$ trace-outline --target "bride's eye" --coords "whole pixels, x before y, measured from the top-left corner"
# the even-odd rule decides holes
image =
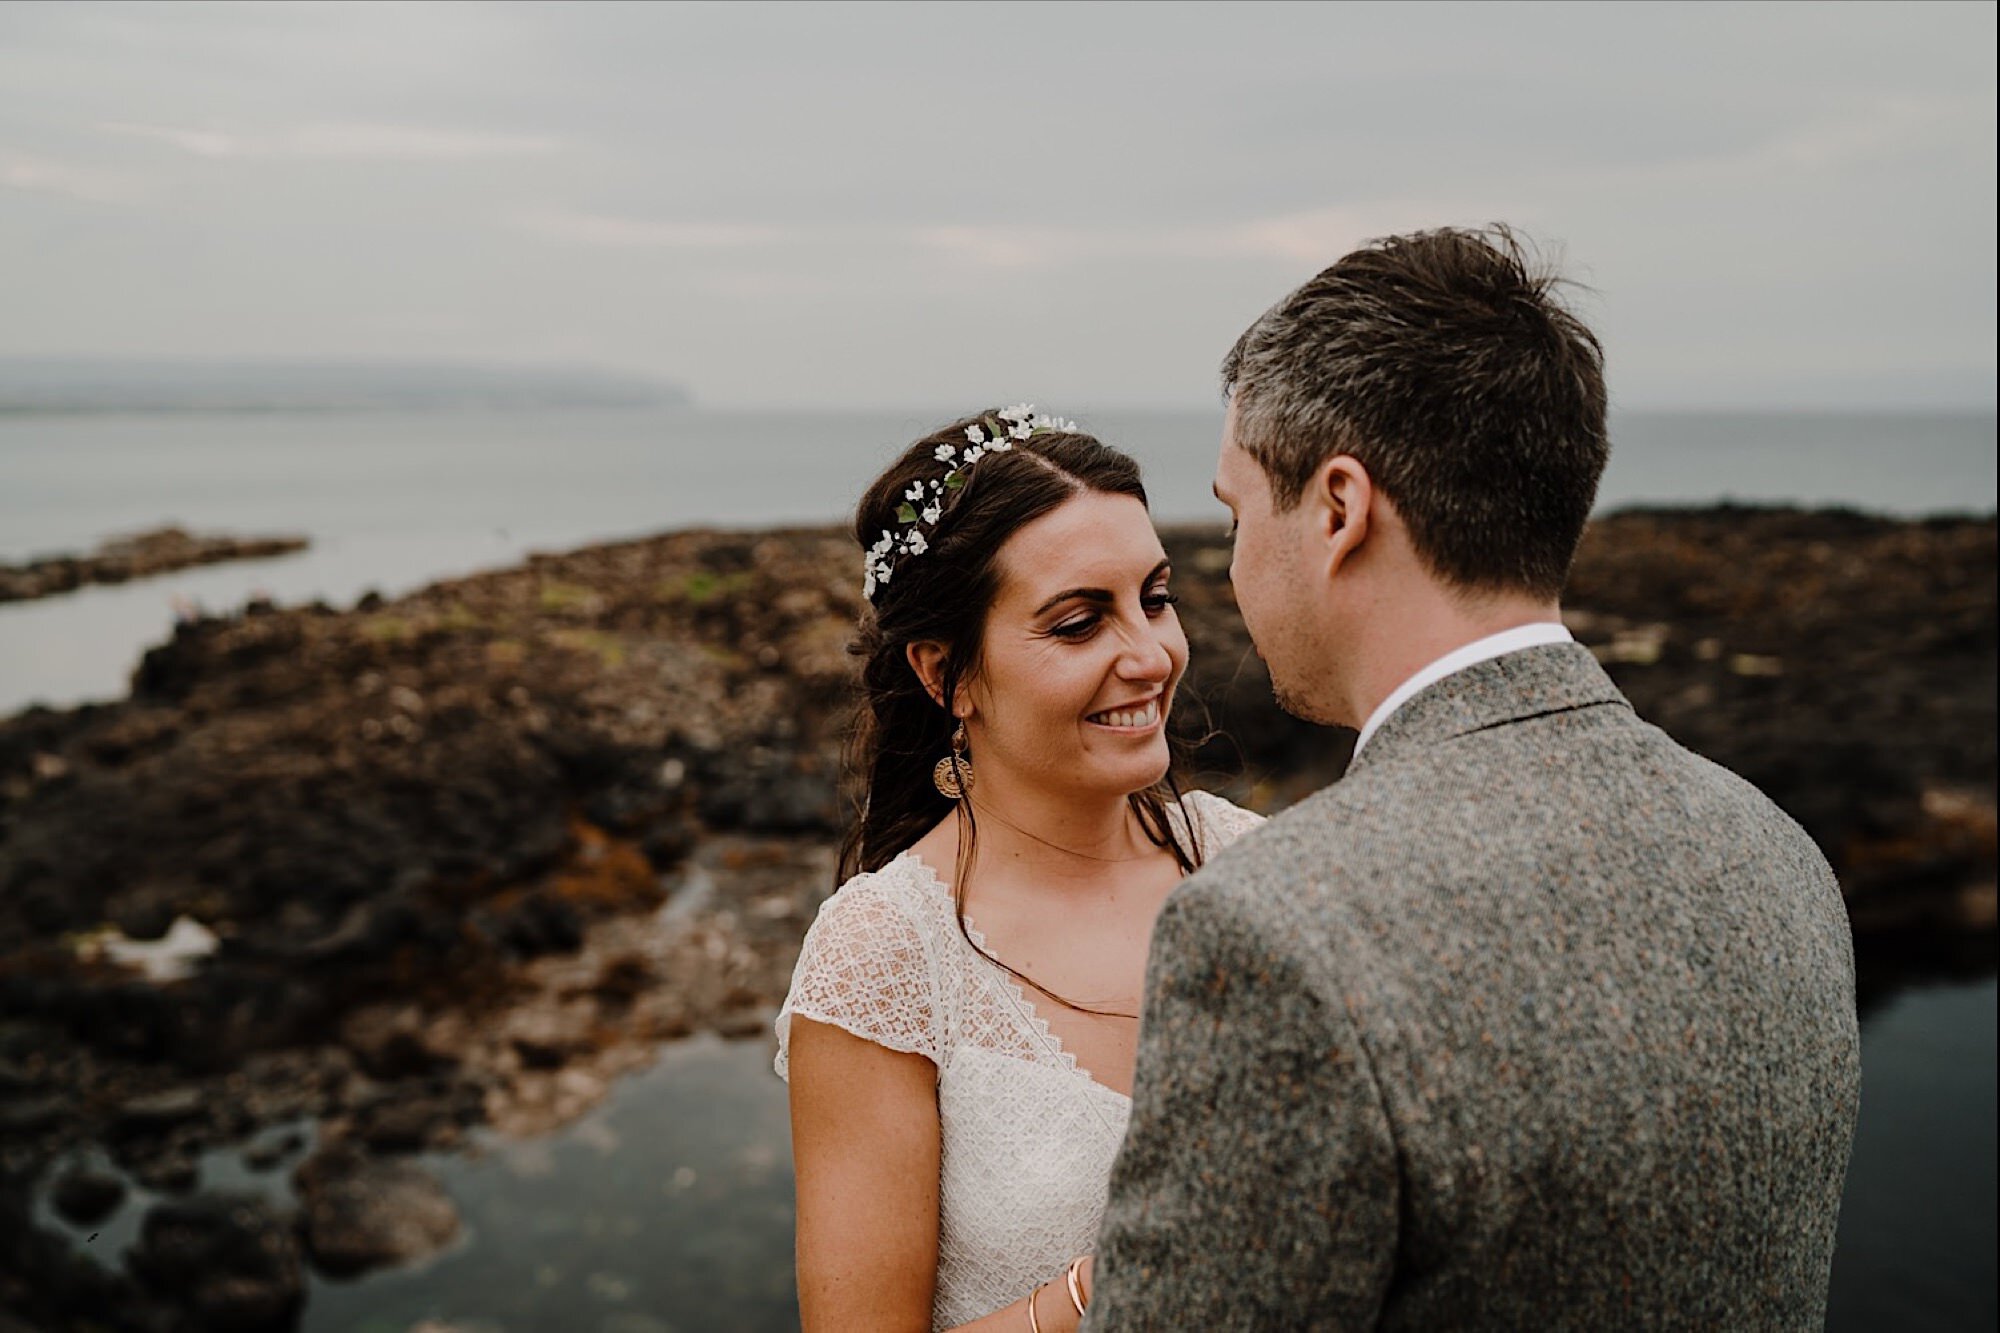
[[[1158,587],[1141,598],[1142,604],[1149,615],[1155,615],[1171,606],[1177,605],[1181,600],[1178,595],[1169,591],[1164,587]]]
[[[1087,637],[1097,627],[1098,617],[1093,614],[1079,617],[1072,620],[1063,622],[1051,628],[1049,633],[1062,639],[1077,640]]]

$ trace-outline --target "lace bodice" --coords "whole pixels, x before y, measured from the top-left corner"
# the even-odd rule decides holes
[[[1130,1112],[1128,1097],[1092,1079],[1062,1047],[1012,978],[970,948],[960,933],[950,890],[924,862],[907,852],[875,872],[854,876],[824,904],[806,937],[786,1001],[776,1021],[778,1074],[787,1075],[789,1020],[794,1013],[839,1027],[894,1050],[923,1055],[937,1066],[941,1146],[939,1249],[933,1327],[941,1330],[969,1322],[1017,1300],[1091,1246],[1102,1214],[1109,1173]],[[1206,856],[1261,821],[1259,816],[1205,792],[1186,797]]]

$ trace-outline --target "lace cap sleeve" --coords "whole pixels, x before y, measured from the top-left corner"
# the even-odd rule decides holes
[[[1205,854],[1212,855],[1263,823],[1265,817],[1211,793],[1199,790],[1188,793],[1186,800],[1200,834]]]
[[[790,1019],[796,1015],[833,1025],[889,1049],[926,1056],[934,1065],[943,1063],[943,1022],[932,940],[910,888],[893,866],[851,878],[824,903],[804,940],[787,998],[774,1024],[778,1045],[774,1066],[780,1077],[788,1077]]]

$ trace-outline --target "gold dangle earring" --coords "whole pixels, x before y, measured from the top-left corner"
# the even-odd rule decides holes
[[[966,755],[967,739],[965,725],[960,721],[951,738],[951,753],[938,761],[933,770],[934,785],[941,795],[954,801],[962,800],[974,784],[974,776],[971,764]]]

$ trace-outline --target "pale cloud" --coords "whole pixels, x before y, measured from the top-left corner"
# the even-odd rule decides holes
[[[1274,261],[1290,265],[1322,263],[1370,239],[1419,228],[1451,224],[1477,224],[1495,218],[1522,214],[1504,200],[1384,199],[1255,217],[1213,225],[1060,226],[1038,225],[963,225],[919,228],[906,233],[911,243],[974,266],[998,269],[1051,268],[1120,256],[1169,259]]]
[[[1558,193],[1637,186],[1713,189],[1772,186],[1777,180],[1840,176],[1872,167],[1890,166],[1928,151],[1991,155],[1998,101],[1989,95],[1981,97],[1897,97],[1877,99],[1857,111],[1786,128],[1765,138],[1717,152],[1689,154],[1660,161],[1581,172],[1548,173],[1536,180],[1536,189]]]
[[[712,404],[857,404],[982,399],[996,381],[1129,402],[1209,402],[1218,344],[1284,292],[1368,237],[1504,218],[1590,285],[1625,402],[1992,401],[1996,13],[1990,4],[1858,4],[1682,6],[1165,4],[1056,6],[407,4],[163,5],[100,1],[0,6],[0,250],[13,254],[0,352],[327,357],[366,355],[600,362],[688,381]],[[968,50],[1035,74],[1002,96],[965,81]]]
[[[130,202],[138,193],[136,185],[126,177],[113,173],[0,148],[0,187],[103,204],[116,204]]]
[[[1040,226],[978,225],[949,225],[918,228],[907,233],[907,239],[915,245],[978,267],[1001,269],[1039,268],[1074,262],[1135,245],[1139,236],[1128,232]]]
[[[706,249],[766,245],[786,239],[791,233],[785,228],[760,224],[716,224],[671,222],[556,209],[530,211],[509,219],[514,227],[542,237],[580,245],[619,248]]]
[[[194,156],[216,159],[312,159],[386,161],[461,161],[542,155],[556,151],[562,144],[554,136],[471,132],[379,123],[330,123],[305,125],[275,133],[247,134],[179,126],[113,122],[101,126],[106,132],[152,140]]]
[[[1819,171],[1831,171],[1897,157],[1931,147],[1944,146],[1961,137],[1968,127],[1983,125],[1985,137],[1990,143],[1997,101],[1991,96],[1979,97],[1895,97],[1879,99],[1862,112],[1812,125],[1774,138],[1747,153],[1734,166],[1753,172],[1770,166]]]

